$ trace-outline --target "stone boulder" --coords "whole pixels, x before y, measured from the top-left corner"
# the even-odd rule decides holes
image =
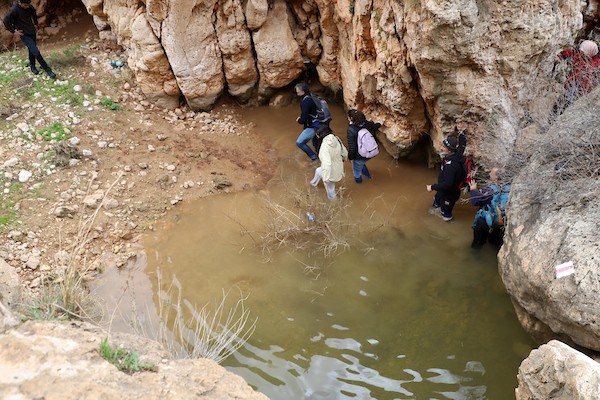
[[[120,334],[109,334],[90,324],[78,322],[29,321],[0,335],[0,398],[76,400],[87,398],[93,393],[93,398],[120,399],[170,399],[174,400],[191,399],[247,399],[258,400],[268,398],[249,387],[242,378],[227,371],[213,361],[204,359],[172,360],[158,343],[132,335]],[[107,336],[110,346],[123,346],[126,350],[138,351],[140,362],[154,364],[155,370],[128,375],[101,357],[99,351],[101,340]]]
[[[303,61],[299,46],[295,40],[290,27],[288,9],[285,0],[275,0],[274,4],[269,7],[268,15],[266,20],[261,27],[252,33],[257,65],[259,72],[259,96],[271,95],[271,89],[283,87],[295,80],[303,71]]]
[[[587,400],[600,398],[600,364],[578,351],[558,341],[554,340],[534,350],[530,354],[520,365],[518,375],[519,384],[515,392],[516,400]]]
[[[1,258],[0,261],[0,303],[2,303],[9,308],[15,308],[21,303],[21,286],[18,274],[14,268]]]
[[[600,350],[600,308],[597,303],[600,293],[600,243],[597,238],[600,224],[600,185],[598,147],[600,143],[600,116],[596,111],[600,104],[600,91],[579,100],[563,114],[559,120],[530,147],[537,149],[513,182],[508,207],[508,223],[505,236],[505,243],[499,254],[499,272],[516,309],[520,322],[537,339],[544,342],[554,338],[561,338],[596,351]],[[565,270],[572,264],[574,273],[561,277],[556,268],[562,265]]]

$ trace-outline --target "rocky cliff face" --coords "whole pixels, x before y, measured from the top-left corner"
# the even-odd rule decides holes
[[[578,101],[568,109],[551,129],[529,145],[536,150],[525,167],[513,182],[509,203],[508,222],[504,245],[499,254],[499,271],[521,322],[529,332],[543,342],[559,336],[589,349],[600,350],[600,309],[597,302],[600,291],[600,245],[597,232],[600,225],[600,176],[599,172],[600,120],[597,110],[600,105],[600,92],[596,91]],[[564,272],[572,265],[573,274],[562,276],[557,269],[561,265]]]
[[[142,89],[155,102],[166,107],[175,106],[181,93],[193,109],[208,109],[225,90],[243,102],[251,98],[265,100],[277,89],[290,84],[301,76],[306,61],[315,64],[321,83],[335,92],[342,91],[345,105],[365,110],[368,116],[382,122],[388,149],[395,157],[407,154],[421,137],[430,134],[436,147],[444,135],[454,132],[456,123],[467,123],[478,135],[483,131],[493,132],[499,143],[497,157],[505,156],[516,137],[524,108],[531,99],[537,76],[551,73],[553,55],[584,29],[584,13],[593,18],[596,11],[595,1],[585,4],[564,0],[549,0],[498,2],[490,0],[441,1],[415,0],[207,0],[180,2],[169,0],[82,0],[102,30],[109,26],[119,42],[129,50],[130,63]]]

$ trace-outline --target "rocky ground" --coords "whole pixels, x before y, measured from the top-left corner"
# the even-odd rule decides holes
[[[68,263],[70,251],[85,240],[79,264],[91,278],[98,269],[123,265],[130,256],[129,249],[144,232],[153,229],[153,224],[161,215],[182,202],[224,191],[238,191],[263,185],[269,178],[276,156],[254,131],[252,126],[241,121],[233,106],[222,104],[210,113],[194,112],[183,106],[174,110],[157,109],[144,98],[127,66],[125,56],[115,44],[99,41],[93,29],[84,38],[40,47],[59,77],[53,81],[43,74],[33,75],[29,71],[24,50],[0,53],[0,181],[2,193],[0,212],[0,257],[17,270],[24,286],[32,293],[40,289],[43,279]]]

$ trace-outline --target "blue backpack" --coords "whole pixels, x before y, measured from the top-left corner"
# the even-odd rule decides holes
[[[477,216],[481,216],[485,218],[487,225],[492,228],[504,226],[506,221],[506,208],[509,198],[510,185],[506,185],[501,188],[495,185],[493,185],[494,194],[490,202],[484,206],[478,211]]]

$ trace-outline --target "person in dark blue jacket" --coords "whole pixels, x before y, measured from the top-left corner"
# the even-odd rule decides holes
[[[317,114],[317,107],[310,95],[308,84],[301,82],[294,87],[297,95],[303,98],[300,105],[301,111],[301,115],[295,120],[305,128],[303,130],[296,141],[296,145],[309,156],[312,162],[317,159],[318,144],[315,135],[316,130],[322,125],[314,119]],[[307,142],[311,140],[315,150],[311,149]]]
[[[490,170],[489,177],[493,183],[478,190],[476,179],[473,179],[470,183],[470,201],[471,205],[479,207],[473,223],[473,241],[470,247],[477,248],[483,246],[488,240],[492,245],[501,246],[503,242],[504,226],[505,221],[495,221],[494,218],[502,217],[502,213],[497,211],[496,216],[490,208],[490,205],[496,194],[501,193],[505,193],[507,197],[510,190],[510,185],[504,183],[505,170],[501,168],[495,167]],[[503,206],[503,204],[499,204],[496,206]]]
[[[445,139],[442,143],[440,154],[444,157],[442,163],[440,172],[438,176],[438,183],[426,186],[427,191],[437,191],[434,197],[433,206],[434,210],[440,210],[443,221],[449,221],[453,220],[452,211],[456,202],[460,197],[460,186],[463,176],[463,166],[465,159],[463,155],[458,151],[459,145],[457,138],[450,136]]]
[[[366,119],[365,115],[361,112],[355,109],[348,110],[348,117],[349,125],[347,130],[348,150],[348,157],[352,162],[352,169],[354,178],[356,183],[362,183],[362,176],[365,176],[369,181],[372,177],[366,165],[368,159],[360,155],[358,151],[358,133],[360,129],[365,128],[373,134],[381,127],[381,123],[375,123]]]
[[[36,59],[40,65],[46,72],[50,78],[56,78],[55,74],[43,58],[37,46],[37,41],[36,37],[38,25],[38,20],[35,8],[31,4],[31,0],[18,0],[11,8],[3,20],[4,25],[9,32],[13,33],[14,37],[21,40],[27,48],[29,53],[29,64],[31,72],[37,75],[39,72],[36,67]]]

